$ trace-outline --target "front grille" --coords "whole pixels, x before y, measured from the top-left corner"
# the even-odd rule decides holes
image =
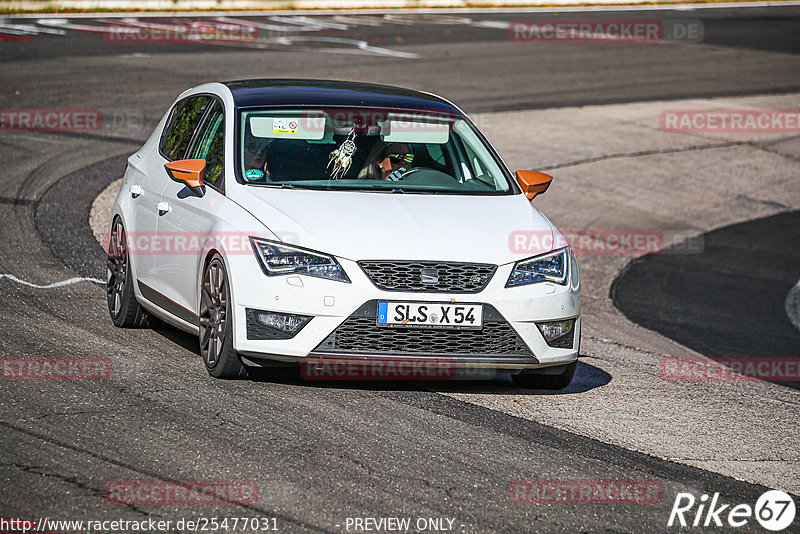
[[[534,357],[530,350],[520,337],[493,307],[484,304],[484,324],[482,330],[463,330],[377,327],[375,315],[368,311],[376,305],[374,301],[368,303],[346,320],[316,348],[314,352],[339,353],[354,355],[420,355],[492,357]]]
[[[367,260],[357,262],[368,276],[374,285],[380,289],[388,291],[469,293],[477,293],[484,289],[493,276],[497,266],[489,264],[484,264],[449,262],[429,262]],[[423,283],[423,274],[427,275],[428,283]]]

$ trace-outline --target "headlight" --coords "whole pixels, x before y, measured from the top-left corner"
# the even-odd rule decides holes
[[[250,237],[251,243],[264,273],[269,276],[295,274],[311,276],[350,283],[349,278],[334,257],[303,249],[256,238]]]
[[[547,281],[563,285],[567,282],[567,247],[554,252],[521,261],[516,263],[510,275],[505,287],[512,287],[522,285]]]

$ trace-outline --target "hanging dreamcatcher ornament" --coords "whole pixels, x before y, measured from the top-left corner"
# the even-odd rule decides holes
[[[356,150],[356,146],[354,141],[355,133],[355,127],[353,127],[345,140],[339,148],[331,152],[329,162],[325,169],[333,167],[331,174],[331,179],[338,179],[344,177],[349,170],[352,162],[352,157]]]

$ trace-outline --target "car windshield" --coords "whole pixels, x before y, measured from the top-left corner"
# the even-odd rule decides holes
[[[249,109],[240,111],[239,122],[240,132],[239,163],[240,179],[249,184],[267,186],[338,190],[356,190],[418,193],[479,194],[509,194],[513,191],[508,179],[489,149],[469,123],[459,116],[437,113],[367,108],[301,110]]]

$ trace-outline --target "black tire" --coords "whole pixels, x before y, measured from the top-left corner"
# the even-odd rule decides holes
[[[208,373],[214,378],[235,378],[247,376],[247,371],[233,347],[232,335],[232,309],[230,303],[230,287],[224,264],[220,255],[215,255],[208,263],[203,272],[201,288],[200,313],[200,329],[199,338],[201,354]]]
[[[528,389],[559,390],[566,388],[571,382],[577,366],[577,360],[565,366],[558,366],[563,369],[563,372],[552,374],[545,374],[541,372],[531,371],[523,371],[511,377],[517,386]]]
[[[126,328],[140,328],[148,325],[148,316],[136,299],[133,287],[133,279],[127,247],[125,230],[120,218],[115,218],[109,238],[107,256],[107,304],[111,318],[115,326]]]

